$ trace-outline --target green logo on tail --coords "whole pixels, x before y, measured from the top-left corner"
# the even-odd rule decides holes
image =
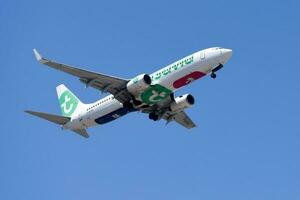
[[[69,91],[67,90],[60,96],[59,101],[61,108],[63,116],[66,116],[70,117],[74,112],[75,111],[78,104],[78,99]]]

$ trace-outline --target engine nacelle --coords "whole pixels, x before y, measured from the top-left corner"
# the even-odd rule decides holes
[[[175,101],[171,103],[170,108],[171,111],[174,112],[178,112],[190,107],[195,103],[195,101],[194,97],[190,94],[186,94],[175,98]]]
[[[150,86],[152,82],[151,77],[147,74],[142,74],[130,80],[127,84],[127,89],[131,94],[136,95],[138,94],[149,87]]]

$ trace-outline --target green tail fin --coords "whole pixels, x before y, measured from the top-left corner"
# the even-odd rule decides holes
[[[64,85],[62,84],[58,86],[57,85],[56,89],[61,109],[62,115],[67,117],[71,117],[75,114],[76,114],[80,107],[81,107],[84,105],[68,88]]]

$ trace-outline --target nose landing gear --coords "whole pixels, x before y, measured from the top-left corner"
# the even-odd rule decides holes
[[[211,76],[211,78],[215,79],[216,77],[216,75],[213,71],[210,76]]]
[[[215,79],[216,78],[216,74],[214,73],[216,72],[222,68],[223,66],[224,65],[220,64],[218,66],[213,69],[212,68],[211,76],[210,74],[211,78]]]

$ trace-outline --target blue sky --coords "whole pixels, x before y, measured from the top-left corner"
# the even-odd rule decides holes
[[[139,199],[196,199],[250,199],[300,199],[300,162],[299,158],[300,142],[299,114],[300,108],[299,59],[299,2],[295,1],[176,1],[29,1],[0,1],[0,42],[2,107],[0,141],[0,199],[128,199],[132,200]],[[91,137],[87,140],[67,131],[62,131],[55,125],[25,114],[22,110],[29,109],[60,114],[55,88],[59,84],[64,83],[84,102],[93,102],[102,95],[94,89],[87,89],[75,78],[38,64],[34,58],[32,49],[37,48],[47,57],[69,64],[112,75],[129,78],[141,73],[150,73],[193,52],[212,46],[220,46],[233,49],[233,56],[226,66],[219,72],[216,81],[207,77],[177,92],[176,95],[192,93],[196,100],[195,106],[187,111],[199,127],[188,131],[173,123],[165,127],[164,122],[153,123],[145,114],[133,113],[106,125],[90,129]]]

